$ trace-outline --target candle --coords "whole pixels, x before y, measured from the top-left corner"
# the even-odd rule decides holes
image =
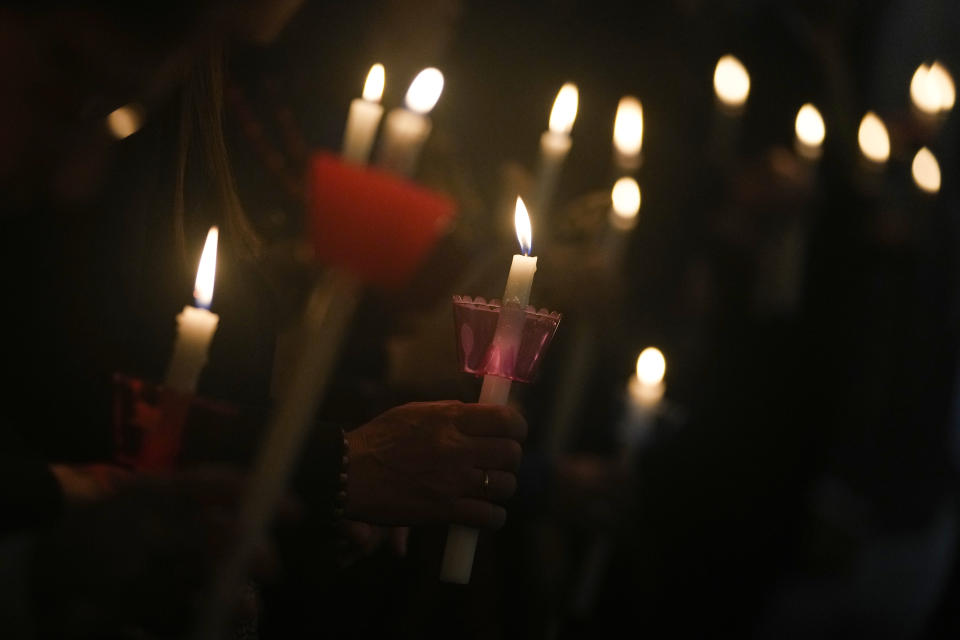
[[[618,269],[625,251],[629,232],[636,226],[638,219],[638,214],[641,204],[641,192],[636,180],[631,177],[625,176],[616,181],[611,191],[611,208],[608,216],[609,224],[602,245],[603,257],[605,262],[612,271]]]
[[[822,117],[818,110],[812,104],[808,103],[802,106],[798,112],[795,122],[795,148],[797,155],[806,160],[811,161],[817,160],[821,156],[823,142],[825,137],[825,125]]]
[[[510,370],[519,349],[534,275],[536,270],[537,258],[531,256],[532,234],[529,216],[522,199],[517,198],[515,213],[515,225],[522,253],[514,255],[502,300],[501,309],[491,349],[495,350],[499,357],[509,359],[506,370]],[[450,525],[441,570],[441,580],[461,584],[469,583],[472,570],[473,560],[479,532],[475,529],[459,525]],[[487,374],[484,378],[479,400],[480,404],[506,405],[508,400],[511,383],[509,379]]]
[[[918,111],[927,116],[936,116],[952,109],[955,101],[955,88],[951,75],[940,62],[935,62],[930,65],[922,64],[918,67],[911,79],[910,88],[911,102]]]
[[[576,85],[568,82],[561,87],[555,99],[550,116],[547,131],[542,134],[540,142],[540,162],[536,182],[533,203],[535,211],[544,212],[548,211],[561,170],[572,144],[570,133],[576,118],[578,106],[578,90]]]
[[[342,155],[345,160],[358,164],[367,164],[370,152],[383,112],[383,107],[379,103],[384,89],[385,71],[382,64],[376,63],[370,69],[367,76],[361,98],[352,100],[350,107],[342,147]]]
[[[941,174],[938,162],[932,152],[927,148],[923,146],[915,155],[912,162],[911,169],[913,179],[918,188],[929,194],[935,194],[939,192],[941,183]]]
[[[866,113],[862,119],[858,131],[858,142],[862,155],[874,165],[879,168],[888,160],[890,151],[890,140],[885,124],[873,111]]]
[[[442,92],[444,81],[442,73],[434,68],[428,68],[421,71],[412,82],[405,97],[405,108],[392,110],[386,117],[384,136],[378,152],[378,164],[391,171],[409,177],[414,173],[421,148],[429,135],[432,125],[427,115],[434,107]]]
[[[744,65],[733,55],[727,54],[718,59],[713,78],[715,96],[717,108],[714,115],[713,138],[712,144],[717,162],[725,168],[731,168],[736,158],[739,135],[740,119],[750,91],[750,77]]]
[[[198,377],[207,360],[208,350],[219,321],[219,316],[208,310],[212,300],[216,263],[218,236],[218,227],[211,227],[208,233],[198,269],[194,292],[195,306],[185,306],[182,312],[177,316],[178,332],[173,354],[165,380],[165,387],[185,393],[195,393]]]
[[[632,172],[639,168],[641,161],[641,151],[643,135],[643,114],[641,102],[632,96],[624,96],[619,103],[615,118],[613,137],[614,147],[614,160],[619,171],[623,174]]]

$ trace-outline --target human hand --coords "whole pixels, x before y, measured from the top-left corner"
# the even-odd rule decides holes
[[[507,511],[500,505],[512,496],[516,489],[515,472],[520,462],[527,426],[522,416],[513,408],[445,401],[407,404],[390,410],[347,435],[350,460],[345,511],[347,518],[378,524],[408,525],[456,523],[478,528],[498,528],[504,524]],[[484,488],[484,472],[490,480]]]

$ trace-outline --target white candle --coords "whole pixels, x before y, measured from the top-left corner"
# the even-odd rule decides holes
[[[619,103],[615,118],[613,137],[615,163],[620,173],[625,174],[635,171],[640,165],[643,134],[643,115],[642,106],[639,100],[632,96],[624,96]]]
[[[935,118],[949,112],[955,104],[955,89],[952,77],[943,65],[935,61],[931,65],[921,64],[912,77],[910,85],[911,102],[918,112],[929,118]]]
[[[405,100],[405,108],[393,110],[387,115],[384,134],[378,153],[378,165],[396,173],[409,177],[414,173],[422,146],[428,137],[432,128],[432,123],[427,115],[434,107],[442,92],[444,81],[442,73],[434,68],[426,68],[419,73],[409,87]]]
[[[350,107],[342,147],[342,156],[347,161],[363,165],[367,164],[373,143],[383,112],[383,107],[379,103],[383,92],[385,75],[384,66],[378,63],[373,65],[368,73],[361,98],[352,100]]]
[[[718,59],[713,79],[717,108],[714,115],[713,135],[714,139],[712,145],[718,162],[723,166],[729,168],[737,158],[737,149],[739,142],[740,117],[742,113],[750,92],[750,77],[744,65],[733,55],[727,54]]]
[[[890,141],[886,126],[883,122],[873,111],[865,113],[858,130],[858,143],[863,157],[867,159],[874,168],[880,168],[887,162],[890,152]]]
[[[578,90],[575,84],[567,83],[562,86],[557,95],[552,108],[547,131],[542,134],[540,144],[540,162],[536,180],[533,204],[535,211],[544,212],[548,211],[562,167],[572,145],[570,134],[577,115],[578,103]]]
[[[212,300],[216,263],[218,236],[218,227],[212,227],[209,231],[199,265],[194,294],[196,306],[185,306],[182,312],[177,316],[178,332],[173,354],[165,380],[165,387],[185,393],[195,392],[199,375],[207,361],[208,350],[219,321],[219,316],[207,310]]]
[[[911,166],[911,170],[913,179],[918,188],[929,194],[935,194],[939,192],[941,184],[941,174],[938,162],[933,154],[927,147],[923,147],[914,156]]]
[[[811,162],[819,159],[822,152],[822,147],[825,136],[825,124],[821,115],[814,105],[806,103],[799,109],[795,121],[795,150],[798,156]]]
[[[521,343],[523,326],[537,261],[536,257],[529,256],[532,243],[532,235],[529,217],[522,200],[518,197],[515,212],[515,224],[522,254],[514,255],[502,300],[501,310],[493,342],[502,357],[515,358]],[[441,581],[462,584],[469,584],[479,531],[460,525],[450,525],[441,570]],[[511,383],[509,379],[487,374],[483,381],[479,403],[484,404],[507,405]],[[508,361],[505,368],[510,369],[513,363]]]
[[[624,445],[624,461],[628,463],[635,453],[636,449],[643,440],[648,435],[665,390],[663,379],[666,367],[665,359],[661,351],[655,347],[648,347],[639,354],[636,365],[636,374],[631,377],[628,386],[627,411],[621,429],[621,435]]]

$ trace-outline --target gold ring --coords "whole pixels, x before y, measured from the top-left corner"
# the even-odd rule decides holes
[[[487,495],[490,484],[490,478],[488,472],[485,470],[483,470],[482,487],[482,491],[485,496]]]

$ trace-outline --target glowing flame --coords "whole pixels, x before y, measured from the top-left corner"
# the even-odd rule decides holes
[[[615,119],[613,138],[615,147],[621,154],[629,156],[638,154],[642,148],[643,128],[643,115],[641,102],[632,96],[626,96],[620,99]]]
[[[551,112],[549,120],[549,130],[556,133],[570,134],[577,114],[578,104],[578,88],[572,83],[565,83],[559,91],[555,99]]]
[[[635,218],[639,210],[641,203],[641,193],[637,183],[632,177],[623,177],[616,181],[612,189],[611,195],[613,208],[614,213],[619,217],[625,219],[631,219]]]
[[[194,294],[196,306],[206,308],[211,305],[214,286],[218,240],[218,228],[214,226],[209,230],[201,257],[196,278]]]
[[[795,123],[795,129],[797,138],[803,143],[811,147],[818,147],[822,144],[825,137],[825,127],[823,119],[818,110],[812,104],[808,103],[802,106],[798,112]]]
[[[862,119],[858,132],[858,140],[860,148],[865,157],[876,163],[883,163],[887,161],[890,151],[890,141],[886,127],[881,119],[872,112],[868,112]]]
[[[636,367],[636,375],[640,382],[646,385],[658,385],[663,379],[665,373],[666,365],[665,359],[661,351],[654,347],[646,347],[640,354],[637,360]]]
[[[948,111],[953,108],[955,101],[955,86],[952,77],[943,65],[936,60],[931,66],[929,70],[928,76],[933,78],[938,87],[940,100],[940,111]]]
[[[112,112],[107,117],[107,126],[110,132],[116,139],[121,140],[131,135],[139,130],[143,123],[143,114],[142,109],[137,105],[133,104],[129,104],[118,108]]]
[[[727,54],[720,58],[716,66],[714,76],[714,86],[717,97],[726,105],[730,107],[740,107],[746,102],[750,89],[750,77],[744,65],[733,55]]]
[[[912,162],[912,175],[915,182],[920,189],[928,193],[938,193],[941,183],[941,174],[938,162],[932,152],[927,148],[923,146],[916,154]]]
[[[532,248],[532,232],[530,218],[524,203],[518,196],[515,211],[515,227],[522,254],[526,256],[530,255]]]
[[[430,67],[422,70],[415,78],[409,88],[405,98],[405,102],[408,109],[421,114],[426,114],[431,111],[436,104],[442,92],[444,83],[443,75],[438,69]]]
[[[370,69],[366,78],[362,95],[363,99],[372,102],[378,102],[381,100],[385,83],[385,70],[382,64],[376,62]]]

